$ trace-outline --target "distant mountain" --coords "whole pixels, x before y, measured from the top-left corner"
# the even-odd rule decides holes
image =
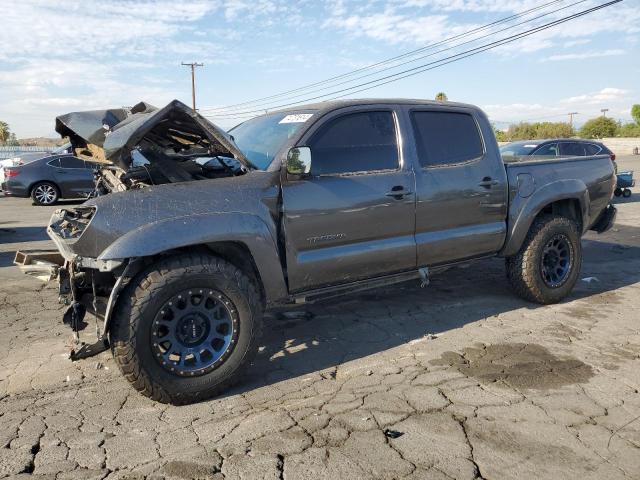
[[[38,137],[28,138],[18,139],[19,146],[32,146],[53,147],[60,146],[64,144],[68,141],[66,138],[60,138]]]

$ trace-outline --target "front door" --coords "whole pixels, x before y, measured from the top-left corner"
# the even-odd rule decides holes
[[[55,170],[56,181],[61,188],[63,197],[70,198],[87,196],[94,188],[94,176],[91,164],[87,164],[81,159],[71,156],[64,156],[59,159],[59,163]]]
[[[286,245],[287,269],[291,291],[301,291],[316,287],[335,285],[416,268],[415,229],[415,184],[413,170],[404,163],[398,139],[398,125],[396,112],[385,105],[378,110],[357,108],[341,113],[335,113],[313,128],[299,143],[310,147],[312,157],[311,174],[304,178],[288,178],[283,184],[284,222]]]

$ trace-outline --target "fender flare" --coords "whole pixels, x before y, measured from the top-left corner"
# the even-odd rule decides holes
[[[174,249],[219,242],[232,242],[245,244],[251,254],[260,275],[268,304],[287,297],[288,293],[276,241],[266,223],[259,216],[243,213],[229,213],[215,212],[205,214],[176,217],[147,224],[131,231],[120,237],[101,253],[97,260],[120,260],[151,256]]]
[[[564,200],[578,200],[580,207],[580,212],[582,216],[582,233],[584,233],[590,224],[590,197],[586,184],[580,179],[565,179],[549,183],[538,189],[529,198],[522,198],[516,193],[511,203],[509,217],[509,230],[508,240],[499,255],[504,256],[514,255],[520,248],[535,218],[547,205]]]

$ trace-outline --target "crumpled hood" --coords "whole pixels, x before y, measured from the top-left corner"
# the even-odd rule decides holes
[[[115,165],[125,170],[129,169],[132,163],[131,152],[135,149],[142,148],[178,158],[197,152],[214,156],[232,157],[248,168],[254,167],[238,148],[228,134],[183,103],[178,100],[174,100],[160,109],[141,101],[129,110],[121,108],[68,113],[57,117],[55,129],[61,136],[69,138],[76,156],[95,162]]]

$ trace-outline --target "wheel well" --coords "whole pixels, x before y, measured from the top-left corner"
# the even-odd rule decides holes
[[[550,203],[543,208],[538,214],[538,216],[545,214],[550,214],[559,215],[569,219],[573,220],[577,223],[579,232],[582,233],[583,224],[582,211],[580,201],[574,197],[570,199],[565,199]]]
[[[35,187],[41,184],[46,183],[53,185],[56,189],[58,193],[59,198],[60,197],[62,192],[59,186],[56,182],[48,180],[42,180],[34,182],[30,185],[28,190],[29,192],[29,196],[31,196]]]
[[[216,242],[198,245],[193,245],[163,253],[162,255],[199,251],[203,253],[216,255],[234,265],[246,274],[251,279],[258,290],[264,307],[266,303],[266,297],[262,281],[257,267],[250,251],[244,243],[230,241],[226,242]]]

